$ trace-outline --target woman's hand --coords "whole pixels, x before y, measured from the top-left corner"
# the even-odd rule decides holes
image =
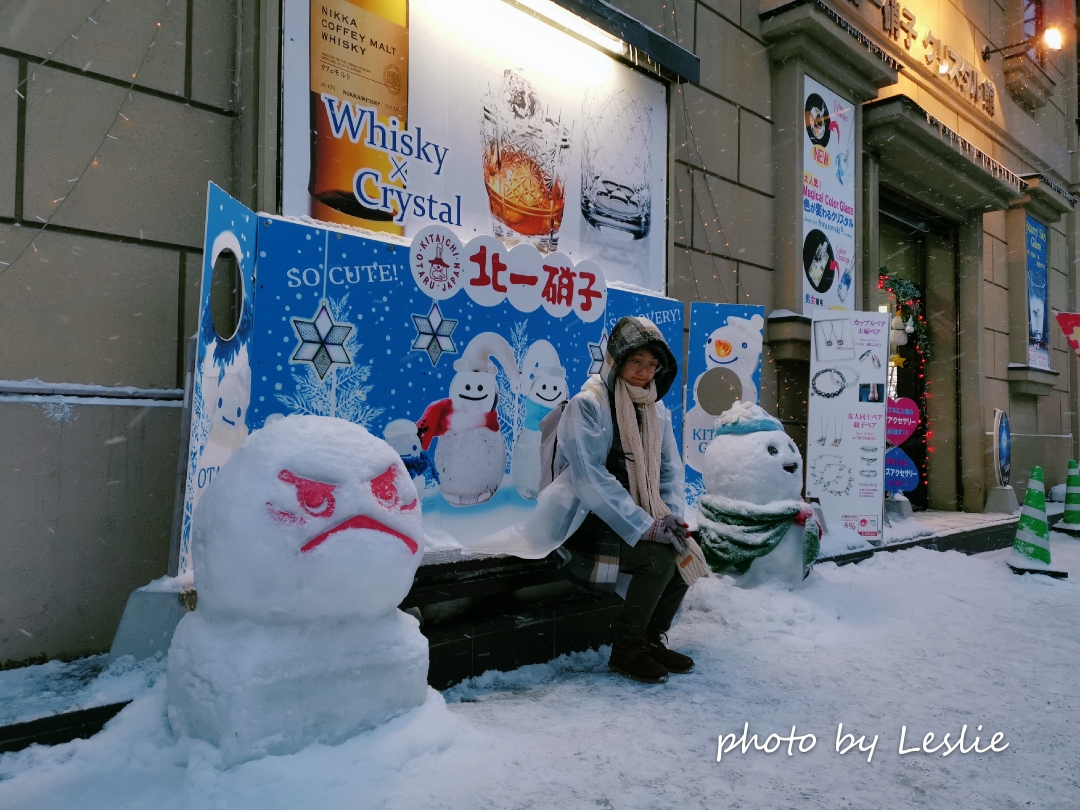
[[[686,539],[686,532],[689,526],[673,516],[669,515],[655,521],[649,530],[643,535],[643,539],[662,544],[672,545],[680,555],[686,553],[689,548]]]

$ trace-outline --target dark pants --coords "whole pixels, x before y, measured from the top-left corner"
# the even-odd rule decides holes
[[[660,635],[669,629],[688,589],[687,585],[676,570],[676,550],[671,546],[640,539],[634,547],[622,542],[620,553],[620,571],[632,575],[623,608],[613,623],[614,647],[621,649],[636,643],[646,636]]]

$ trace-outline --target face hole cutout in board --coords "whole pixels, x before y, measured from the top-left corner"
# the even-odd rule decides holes
[[[220,339],[226,341],[231,340],[237,332],[242,311],[244,291],[239,264],[233,252],[226,248],[220,252],[214,262],[211,283],[210,300],[211,316],[214,329]]]
[[[721,367],[717,367],[708,370],[700,379],[695,394],[699,406],[708,414],[712,416],[718,416],[728,410],[736,401],[742,397],[742,383],[733,370]]]

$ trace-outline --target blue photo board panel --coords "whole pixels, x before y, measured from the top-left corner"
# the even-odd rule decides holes
[[[450,232],[401,244],[263,215],[260,219],[250,421],[253,430],[290,413],[325,415],[356,422],[387,441],[401,454],[421,493],[425,526],[432,538],[442,531],[465,546],[525,518],[534,506],[540,470],[540,420],[566,396],[575,393],[587,377],[602,324],[606,291],[597,300],[565,298],[560,305],[554,290],[530,299],[526,291],[499,296],[498,289],[526,278],[525,265],[513,262],[496,240],[461,245]],[[537,268],[559,265],[585,275],[586,263],[573,264],[553,253],[545,257],[526,245]]]
[[[208,187],[196,369],[192,383],[191,426],[178,567],[179,572],[187,572],[191,566],[191,520],[198,502],[216,473],[248,435],[251,380],[250,348],[253,335],[255,258],[257,235],[257,219],[254,213],[212,183]],[[219,335],[214,326],[210,304],[214,265],[226,254],[232,254],[242,288],[242,296],[235,330],[232,335]]]
[[[704,452],[712,438],[715,419],[737,399],[760,404],[761,360],[765,309],[761,306],[695,302],[691,306],[683,445],[688,505],[695,509],[705,489],[702,480]]]
[[[607,338],[618,319],[629,316],[648,318],[658,327],[676,358],[681,363],[684,334],[684,305],[680,300],[613,287],[608,290],[607,312],[603,321],[603,331],[598,341],[606,349]],[[679,375],[668,392],[662,400],[671,413],[676,440],[681,444],[682,437],[684,369],[680,368]]]

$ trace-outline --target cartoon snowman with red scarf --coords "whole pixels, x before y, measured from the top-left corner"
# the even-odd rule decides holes
[[[433,439],[438,438],[435,459],[442,497],[451,505],[464,507],[484,503],[493,496],[504,479],[506,470],[506,447],[497,416],[498,391],[496,359],[510,378],[511,388],[515,391],[520,374],[511,347],[502,336],[492,332],[483,332],[474,337],[454,365],[456,373],[450,385],[448,398],[431,403],[416,425],[423,450],[428,451]]]

